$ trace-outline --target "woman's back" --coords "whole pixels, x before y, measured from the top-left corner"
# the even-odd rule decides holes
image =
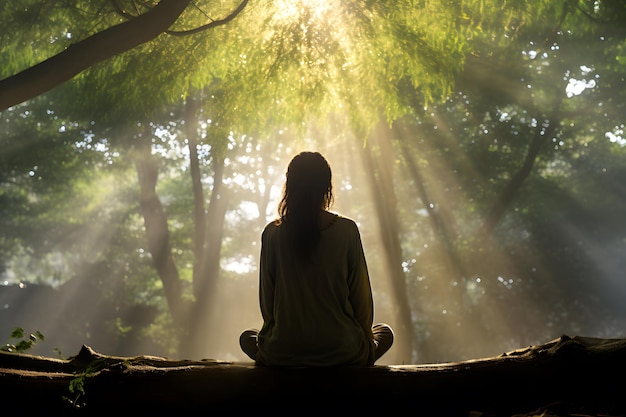
[[[370,284],[358,228],[352,220],[334,215],[320,233],[319,240],[307,258],[299,257],[289,238],[284,224],[269,223],[264,230],[261,258],[261,308],[264,319],[264,325],[259,334],[259,354],[257,358],[260,363],[285,366],[356,365],[365,365],[370,362],[373,348],[370,328],[372,323],[373,307]]]
[[[260,304],[263,321],[261,330],[249,329],[240,334],[241,349],[259,364],[274,366],[328,366],[341,365],[360,366],[371,365],[388,350],[393,342],[393,330],[386,324],[373,325],[373,304],[371,287],[359,231],[354,221],[338,216],[327,211],[333,202],[332,173],[329,165],[323,156],[316,152],[302,152],[294,157],[288,166],[283,196],[278,206],[279,219],[267,225],[263,231],[260,262]]]

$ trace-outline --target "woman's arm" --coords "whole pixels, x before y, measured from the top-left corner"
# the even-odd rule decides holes
[[[274,304],[275,270],[274,252],[275,250],[272,246],[272,242],[270,238],[270,232],[266,226],[262,234],[262,243],[260,256],[259,291],[259,297],[261,313],[264,323],[268,323],[273,319],[274,313],[273,308]]]
[[[373,341],[372,327],[373,321],[373,298],[369,276],[359,231],[355,223],[354,241],[352,245],[352,252],[349,257],[349,267],[350,269],[348,281],[349,291],[349,299],[354,311],[355,317],[363,329],[367,337]]]

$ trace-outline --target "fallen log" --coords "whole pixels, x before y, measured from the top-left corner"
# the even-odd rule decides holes
[[[622,379],[626,366],[626,339],[604,339],[563,336],[545,344],[512,351],[499,356],[454,363],[378,366],[365,368],[279,369],[255,366],[251,363],[238,363],[213,360],[174,360],[150,356],[122,357],[103,355],[85,345],[75,357],[64,360],[22,354],[0,353],[0,393],[12,410],[59,416],[111,416],[115,413],[147,415],[235,415],[250,413],[257,415],[403,415],[428,416],[599,415],[613,416],[626,415],[626,399]]]

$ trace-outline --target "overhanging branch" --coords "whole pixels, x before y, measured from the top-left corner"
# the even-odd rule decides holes
[[[237,8],[231,13],[227,16],[223,18],[218,20],[214,20],[204,25],[191,29],[182,31],[168,30],[165,33],[176,36],[184,36],[194,34],[206,30],[229,23],[231,21],[244,9],[248,2],[248,0],[243,0]]]
[[[195,7],[207,17],[211,21],[204,25],[192,29],[184,30],[167,30],[166,33],[175,36],[185,36],[190,35],[229,23],[231,21],[244,9],[248,2],[248,0],[243,0],[238,7],[225,17],[217,20],[213,20],[196,5],[192,5]],[[134,15],[120,5],[119,0],[110,0],[112,6],[117,14],[128,20],[135,18],[139,14],[138,10]]]
[[[194,33],[229,23],[247,6],[248,0],[244,0],[232,13],[225,17],[189,31],[179,32],[170,32],[169,28],[190,4],[192,0],[161,0],[157,5],[144,13],[133,17],[122,23],[95,34],[73,45],[54,56],[21,72],[0,81],[0,112],[8,108],[40,95],[62,84],[92,66],[149,41],[164,33],[170,33],[178,35]],[[116,1],[110,1],[118,13],[126,13]]]

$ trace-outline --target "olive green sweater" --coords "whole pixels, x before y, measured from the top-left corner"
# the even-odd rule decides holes
[[[359,231],[354,221],[338,215],[323,231],[309,261],[301,261],[294,255],[294,249],[287,239],[284,227],[274,222],[268,224],[263,231],[260,261],[260,304],[263,322],[258,341],[259,352],[256,358],[258,364],[273,366],[364,366],[373,364],[374,343],[371,329],[373,318],[373,302],[370,282]]]

